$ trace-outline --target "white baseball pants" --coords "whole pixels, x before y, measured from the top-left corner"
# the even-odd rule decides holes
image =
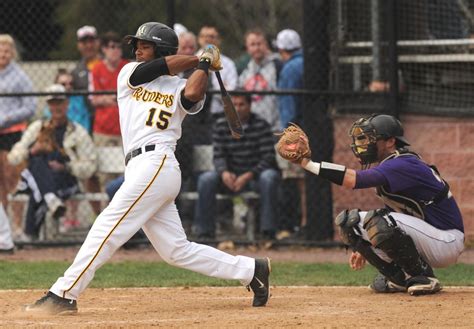
[[[418,218],[400,213],[391,212],[390,214],[396,222],[400,229],[412,238],[418,251],[425,261],[433,267],[437,268],[450,266],[456,263],[464,248],[464,234],[460,231],[455,229],[446,231],[438,229]],[[359,212],[361,220],[359,224],[363,239],[369,241],[368,233],[363,228],[363,220],[367,212]],[[373,248],[379,257],[387,261],[392,261],[384,252],[379,249]]]
[[[174,201],[180,189],[181,175],[178,163],[169,147],[161,146],[153,151],[144,153],[131,159],[125,170],[125,181],[107,207],[97,218],[88,234],[73,263],[49,290],[58,296],[76,300],[93,278],[97,269],[110,259],[114,252],[126,242],[142,227],[145,233],[160,256],[169,264],[187,269],[216,278],[240,280],[243,285],[249,284],[254,274],[255,259],[243,256],[233,256],[208,246],[189,242],[186,236]]]

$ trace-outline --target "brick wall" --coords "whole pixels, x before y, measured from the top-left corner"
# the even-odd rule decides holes
[[[464,219],[466,237],[470,240],[474,240],[474,118],[446,118],[412,115],[402,115],[401,119],[405,130],[405,135],[411,144],[411,150],[417,152],[429,163],[437,166],[443,178],[450,184],[451,190],[459,205]],[[343,209],[350,208],[373,209],[382,206],[381,202],[375,197],[373,189],[353,191],[333,185],[334,203],[334,215]],[[351,141],[347,134],[351,125],[359,116],[342,116],[335,118],[334,126],[336,143],[333,161],[354,168],[360,168],[349,146]]]

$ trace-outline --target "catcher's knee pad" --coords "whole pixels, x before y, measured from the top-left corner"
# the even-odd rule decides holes
[[[364,218],[363,228],[367,231],[368,235],[370,241],[374,247],[378,247],[383,241],[391,240],[398,229],[394,220],[390,217],[386,216],[386,212],[382,209],[378,210],[372,210],[368,212]]]
[[[353,251],[358,252],[372,265],[391,281],[401,285],[405,284],[404,278],[405,276],[400,267],[393,263],[386,262],[375,253],[370,243],[363,239],[359,231],[359,227],[358,225],[360,221],[359,209],[354,209],[350,210],[345,210],[336,216],[335,222],[339,229],[342,241],[352,249]]]
[[[355,247],[356,243],[360,237],[360,234],[355,233],[358,228],[358,224],[360,221],[359,209],[354,209],[350,210],[346,209],[337,215],[335,219],[335,224],[338,226],[341,238],[343,243],[353,248]]]
[[[400,229],[393,218],[387,214],[385,210],[375,210],[367,213],[364,219],[363,227],[367,231],[371,244],[375,247],[383,251],[398,265],[406,272],[413,276],[421,275],[430,276],[434,276],[432,268],[423,260],[418,251],[412,238]]]

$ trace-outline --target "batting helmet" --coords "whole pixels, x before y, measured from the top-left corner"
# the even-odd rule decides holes
[[[395,137],[397,149],[410,145],[403,135],[404,135],[404,130],[399,120],[392,116],[380,114],[375,114],[367,118],[362,118],[353,123],[352,127],[350,129],[349,134],[353,141],[351,148],[354,153],[361,161],[364,165],[376,162],[377,158],[377,149],[376,144],[377,140],[385,140],[391,137]]]
[[[125,41],[126,41],[133,46],[133,53],[135,53],[137,40],[147,41],[155,44],[155,55],[157,58],[176,54],[178,47],[178,38],[174,30],[164,24],[156,22],[148,22],[141,25],[138,29],[135,35],[129,35],[125,37]]]

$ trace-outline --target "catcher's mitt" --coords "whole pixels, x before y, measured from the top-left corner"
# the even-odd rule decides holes
[[[290,124],[282,133],[278,134],[280,138],[276,146],[277,152],[285,159],[294,163],[300,163],[303,158],[311,158],[311,151],[309,145],[309,141],[307,136],[303,130],[297,125],[291,122]]]

